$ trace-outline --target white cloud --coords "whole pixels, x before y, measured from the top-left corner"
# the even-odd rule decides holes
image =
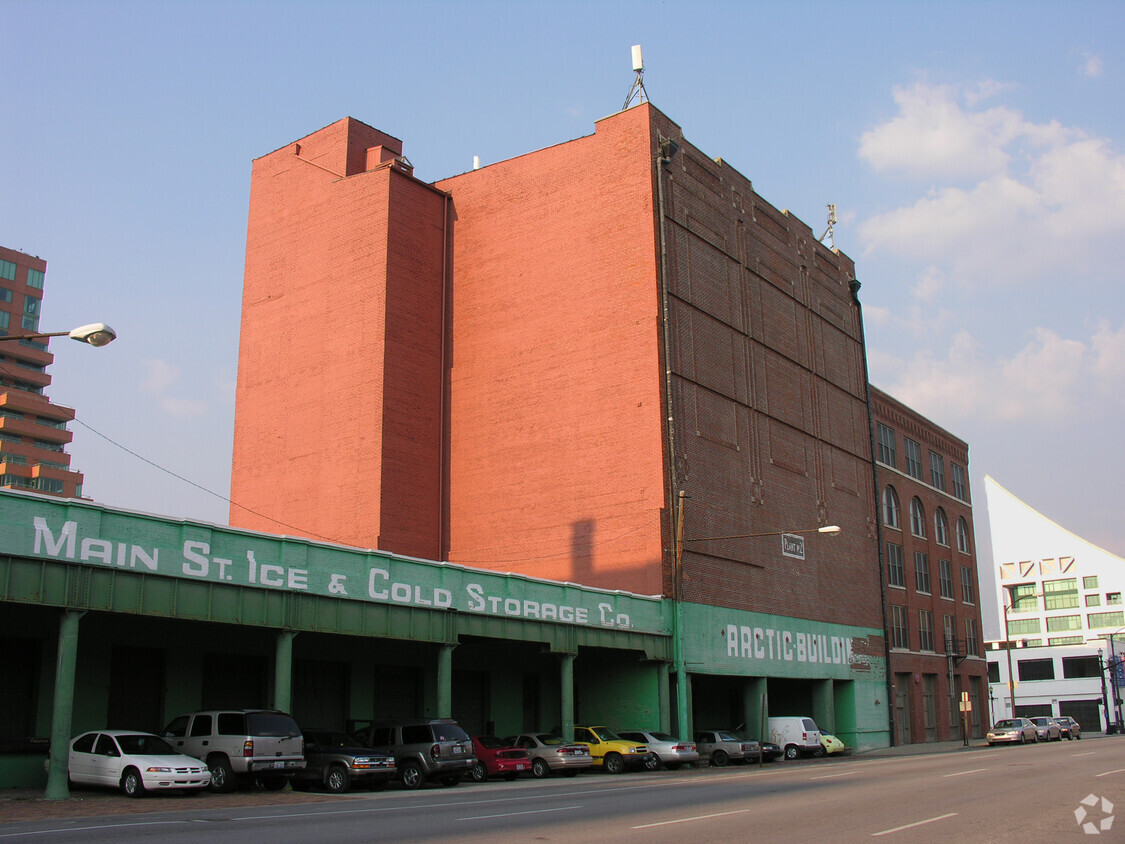
[[[161,408],[167,415],[178,418],[185,418],[202,416],[207,410],[208,406],[205,401],[178,399],[165,397],[159,400],[159,404]]]
[[[1125,375],[1125,325],[1116,331],[1104,323],[1088,341],[1066,339],[1051,329],[1036,327],[1028,343],[1008,357],[989,359],[979,342],[964,330],[953,337],[944,358],[923,350],[907,360],[887,353],[869,356],[874,380],[889,383],[888,392],[923,413],[944,420],[978,419],[994,424],[1042,422],[1057,426],[1096,413],[1125,411],[1120,386]]]
[[[1054,122],[1036,124],[1027,121],[1017,112],[1002,108],[977,111],[959,106],[954,88],[920,84],[894,92],[901,114],[864,134],[858,154],[879,172],[929,176],[941,180],[911,204],[868,218],[858,227],[867,255],[883,251],[934,264],[956,285],[973,286],[1037,280],[1063,273],[1070,279],[1095,272],[1107,277],[1116,274],[1108,256],[1115,253],[1118,234],[1125,226],[1125,157],[1106,141]],[[916,292],[923,297],[933,284],[922,284]]]
[[[1083,75],[1090,77],[1097,77],[1101,76],[1103,69],[1103,64],[1101,58],[1094,54],[1084,53],[1081,68]]]
[[[180,378],[180,370],[163,359],[146,359],[141,361],[147,375],[140,387],[146,392],[157,395],[162,393]]]

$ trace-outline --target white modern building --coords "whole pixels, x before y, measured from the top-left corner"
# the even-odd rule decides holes
[[[1079,721],[1086,732],[1108,729],[1121,731],[1121,707],[1113,701],[1125,694],[1125,674],[1121,657],[1125,649],[1125,606],[1121,603],[1125,585],[1125,560],[1067,531],[1013,495],[991,477],[984,478],[993,554],[993,574],[996,584],[995,624],[987,627],[1000,630],[1000,639],[988,643],[990,699],[993,720],[1008,716],[1069,715]],[[1008,680],[1014,674],[1014,688],[1009,692]]]

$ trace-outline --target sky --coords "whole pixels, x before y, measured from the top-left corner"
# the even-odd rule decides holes
[[[872,382],[969,443],[978,555],[989,560],[983,477],[988,474],[1029,505],[1091,542],[1125,557],[1125,519],[1120,518],[1125,367],[1125,294],[1121,292],[1125,211],[1125,61],[1119,48],[1125,2],[612,2],[213,2],[0,0],[0,243],[48,261],[41,328],[55,331],[102,320],[117,329],[119,340],[101,350],[54,339],[51,400],[77,409],[71,465],[85,474],[84,494],[106,505],[227,524],[241,292],[251,161],[349,115],[401,139],[417,176],[429,183],[470,169],[594,133],[594,121],[620,110],[633,82],[631,46],[643,45],[646,93],[694,145],[749,177],[760,195],[822,233],[830,202],[838,207],[832,243],[856,261]]]

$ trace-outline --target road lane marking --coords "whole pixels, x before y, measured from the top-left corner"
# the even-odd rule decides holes
[[[947,814],[905,825],[872,834],[872,838],[893,833],[917,827],[934,822],[950,818],[955,816],[959,813],[949,813]]]
[[[813,780],[817,780],[841,777],[846,776],[852,775],[858,772],[854,771],[847,771],[839,773],[826,775],[824,775],[810,778]]]
[[[1113,774],[1121,773],[1125,772],[1125,769],[1115,769],[1117,770],[1112,770],[1095,775],[1095,777],[1101,777]]]
[[[1072,758],[1076,758],[1082,756],[1095,755],[1096,751],[1085,751],[1087,752],[1077,753],[1071,754]]]
[[[749,809],[740,810],[683,818],[667,821],[635,826],[630,828],[637,830],[700,820],[746,813],[750,811]]]
[[[943,775],[945,777],[952,777],[975,773],[988,771],[988,769],[973,769],[964,771]]]
[[[457,819],[462,821],[486,819],[492,819],[496,818],[538,814],[550,812],[566,811],[582,807],[578,805],[570,806],[518,812],[513,812],[480,816],[464,817]]]

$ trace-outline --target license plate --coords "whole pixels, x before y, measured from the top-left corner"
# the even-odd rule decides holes
[[[516,768],[519,772],[525,769],[525,765],[521,763],[517,764]]]
[[[453,749],[453,755],[461,755],[463,749],[459,746],[454,746]]]

